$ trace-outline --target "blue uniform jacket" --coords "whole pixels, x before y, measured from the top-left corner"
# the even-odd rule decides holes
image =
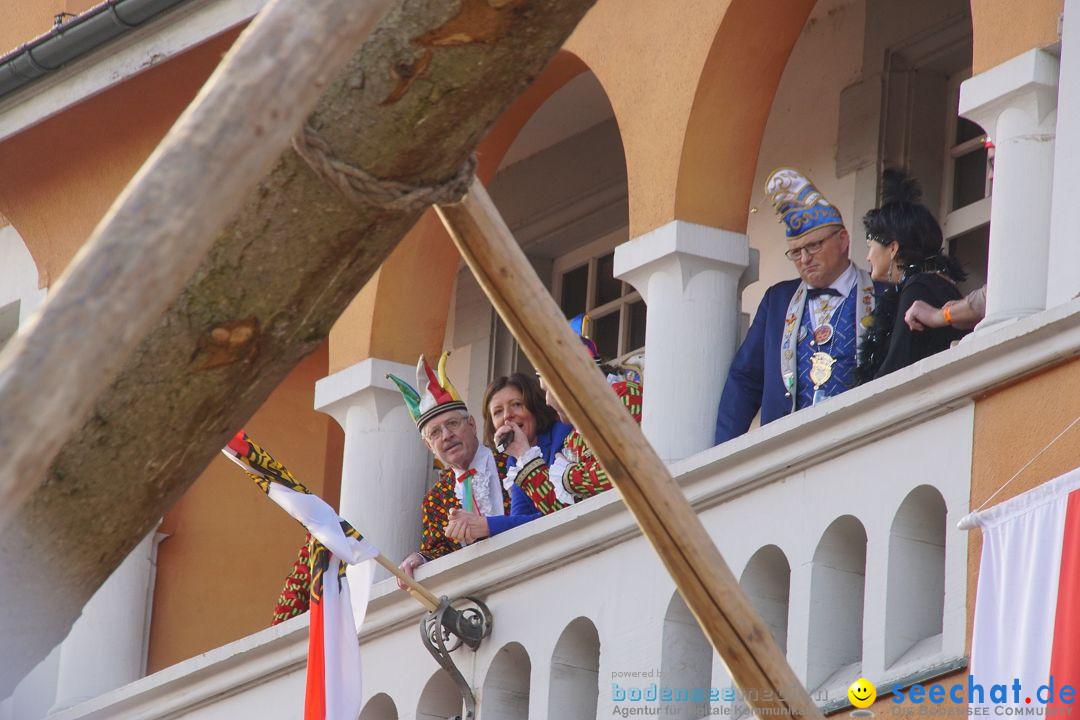
[[[801,281],[794,279],[775,284],[767,290],[759,305],[746,337],[733,359],[719,404],[714,442],[718,444],[746,433],[760,408],[762,426],[793,411],[794,403],[784,384],[780,366],[781,348],[787,310]],[[875,282],[875,291],[879,293],[884,286]]]
[[[542,513],[538,511],[531,499],[515,484],[510,487],[511,510],[510,515],[496,516],[487,516],[487,522],[490,535],[495,535],[540,517]],[[570,425],[557,421],[552,427],[538,436],[537,442],[546,463],[550,465],[553,461],[555,454],[561,450],[565,439],[572,429]],[[514,459],[510,457],[510,463],[513,464]]]
[[[777,283],[767,290],[760,303],[747,335],[732,361],[719,405],[715,438],[717,444],[746,433],[760,408],[762,425],[790,413],[793,406],[792,398],[785,387],[780,366],[781,344],[788,307],[800,283],[798,279]]]

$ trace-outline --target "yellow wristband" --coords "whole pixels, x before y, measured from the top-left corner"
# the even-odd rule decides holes
[[[942,312],[943,318],[947,325],[951,326],[952,324],[951,307],[946,305],[942,308]]]

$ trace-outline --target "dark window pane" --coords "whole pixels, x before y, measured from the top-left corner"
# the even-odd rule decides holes
[[[987,150],[984,148],[958,158],[954,161],[954,180],[953,209],[961,208],[971,204],[985,197]]]
[[[586,311],[586,304],[588,277],[588,266],[587,264],[563,274],[560,306],[566,317],[570,318]]]
[[[959,284],[960,291],[965,294],[985,284],[987,276],[988,262],[989,231],[990,225],[986,224],[953,238],[950,242],[951,250],[950,254],[960,263],[968,274],[967,280]]]
[[[614,278],[613,271],[613,253],[600,257],[597,262],[596,300],[593,307],[599,306],[616,299],[622,295],[622,282]]]
[[[956,139],[954,144],[958,145],[970,140],[978,137],[984,134],[983,130],[979,125],[964,118],[958,118],[956,133]]]
[[[644,301],[639,300],[630,305],[628,310],[630,314],[629,321],[629,334],[627,351],[645,347],[646,325],[646,306]]]
[[[600,318],[592,318],[592,333],[593,339],[596,343],[602,359],[606,361],[615,358],[618,354],[618,341],[620,312],[616,310]]]

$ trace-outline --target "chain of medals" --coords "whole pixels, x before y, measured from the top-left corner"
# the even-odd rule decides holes
[[[815,298],[810,308],[813,337],[810,342],[810,346],[816,349],[811,358],[811,368],[809,376],[814,385],[813,405],[826,397],[821,387],[832,377],[832,368],[836,360],[825,348],[835,339],[835,330],[830,321],[832,317],[844,304],[853,293],[854,289],[842,298],[830,295],[825,295]]]

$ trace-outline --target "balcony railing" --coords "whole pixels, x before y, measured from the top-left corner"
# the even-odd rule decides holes
[[[955,524],[969,509],[975,396],[1026,373],[1076,355],[1080,349],[1080,303],[1073,302],[966,341],[953,349],[678,463],[670,468],[799,676],[827,709],[839,707],[848,684],[860,675],[884,686],[954,670],[964,665],[967,612],[967,536]],[[675,592],[671,579],[613,491],[424,565],[418,576],[438,594],[481,596],[494,613],[494,630],[477,653],[459,649],[455,659],[479,697],[481,719],[607,717],[618,707],[676,705],[691,717],[709,704],[677,690],[729,687],[724,671]],[[55,718],[226,718],[264,716],[268,710],[301,706],[306,645],[306,615],[189,660],[59,714]],[[360,639],[364,658],[365,719],[446,717],[461,711],[457,691],[417,641],[418,606],[388,580],[375,586]],[[655,683],[657,700],[645,699]]]

